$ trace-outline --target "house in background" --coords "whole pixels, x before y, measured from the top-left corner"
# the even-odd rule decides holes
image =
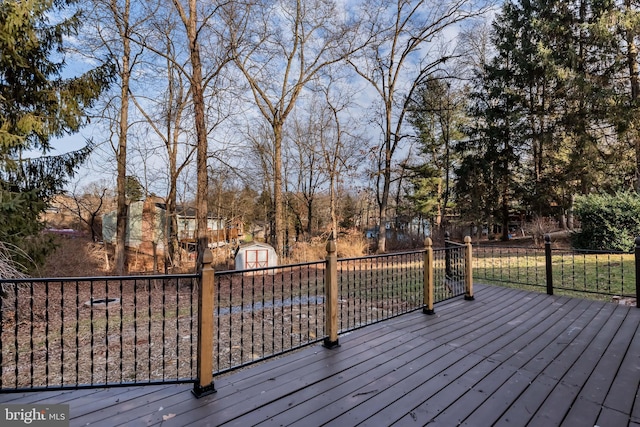
[[[165,231],[168,219],[165,203],[161,198],[150,197],[143,201],[131,202],[128,206],[126,237],[126,247],[150,255],[164,254]],[[229,221],[209,215],[207,232],[210,247],[217,247],[226,245],[233,242],[237,242],[242,235],[242,225],[240,221]],[[177,211],[177,228],[176,233],[180,245],[189,251],[195,249],[196,237],[196,210],[192,208],[179,207]],[[108,244],[116,244],[116,228],[117,212],[114,210],[103,215],[103,221],[102,225],[104,242]]]
[[[207,231],[209,242],[211,247],[217,247],[236,242],[242,235],[242,223],[238,220],[232,221],[219,217],[215,217],[209,213],[207,220]],[[177,222],[178,228],[177,232],[179,241],[186,243],[196,243],[196,209],[189,207],[179,207],[177,210]]]
[[[126,246],[131,249],[135,249],[143,253],[152,255],[164,253],[165,227],[167,217],[164,203],[161,199],[149,197],[144,201],[139,201],[131,202],[128,207],[126,234]],[[112,211],[103,215],[102,229],[104,242],[108,244],[116,244],[116,236],[117,211]]]
[[[255,221],[247,227],[247,234],[250,235],[250,241],[266,241],[270,233],[270,227],[268,222],[262,221]]]

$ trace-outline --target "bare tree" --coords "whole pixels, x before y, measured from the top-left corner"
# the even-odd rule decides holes
[[[173,0],[173,4],[178,12],[186,31],[191,69],[189,76],[194,112],[194,118],[196,133],[196,152],[197,176],[196,209],[197,244],[198,260],[196,265],[200,267],[204,251],[208,247],[207,228],[207,199],[208,192],[207,159],[208,144],[207,139],[207,129],[205,113],[204,84],[200,46],[199,34],[202,29],[199,16],[196,0],[188,0],[186,7],[178,0]],[[205,11],[204,16],[210,15]]]
[[[93,31],[87,37],[89,41],[87,50],[91,49],[90,55],[105,52],[115,62],[119,79],[118,84],[119,93],[106,102],[104,114],[110,123],[111,135],[110,141],[116,158],[117,172],[116,181],[117,203],[117,211],[116,238],[114,267],[116,272],[120,274],[124,273],[126,260],[126,234],[127,212],[126,186],[127,168],[127,148],[130,123],[129,118],[130,107],[131,77],[135,67],[139,65],[143,51],[139,44],[132,41],[138,27],[142,25],[150,16],[149,10],[138,7],[132,7],[131,0],[92,0],[91,20],[88,21],[93,25]],[[109,118],[109,110],[116,113]]]
[[[328,132],[326,128],[326,107],[320,103],[318,99],[313,98],[302,113],[293,115],[289,138],[292,142],[291,147],[292,153],[288,154],[289,159],[285,163],[285,174],[295,181],[295,192],[293,196],[300,200],[300,204],[305,212],[300,212],[292,205],[298,225],[297,229],[303,226],[302,216],[306,216],[306,231],[307,237],[311,237],[312,231],[314,204],[317,195],[327,178],[322,167],[322,157],[319,148]]]
[[[273,232],[275,228],[274,210],[273,208],[274,200],[272,192],[274,185],[273,174],[272,174],[274,162],[273,143],[273,135],[267,124],[262,121],[258,123],[251,123],[246,132],[249,146],[248,152],[246,156],[245,171],[247,175],[252,177],[252,181],[253,185],[259,182],[259,188],[255,188],[262,194],[258,202],[263,209],[262,216],[257,215],[258,218],[268,224],[268,228],[265,235],[273,241]]]
[[[167,220],[165,226],[165,269],[179,265],[177,209],[178,178],[185,168],[190,164],[195,152],[195,145],[187,143],[188,135],[184,128],[184,117],[190,104],[190,92],[176,42],[177,24],[174,19],[174,15],[170,9],[166,14],[158,14],[151,23],[151,32],[158,47],[165,46],[155,68],[159,76],[164,75],[164,87],[161,96],[151,96],[139,95],[132,98],[137,108],[146,120],[153,133],[162,143],[166,157],[167,196],[165,200]]]
[[[181,34],[164,31],[156,25],[156,30],[161,36],[161,41],[157,46],[152,43],[144,44],[147,48],[166,60],[169,79],[168,90],[173,102],[178,101],[181,105],[168,107],[167,118],[173,121],[173,131],[172,142],[167,146],[167,138],[164,138],[170,160],[175,148],[176,136],[175,132],[180,132],[177,125],[185,108],[184,87],[176,87],[176,73],[180,73],[189,83],[188,95],[193,113],[193,125],[195,131],[196,179],[196,217],[198,261],[195,266],[200,266],[203,253],[208,246],[207,223],[208,172],[207,161],[209,156],[208,135],[222,119],[219,113],[213,127],[209,125],[211,115],[207,114],[206,91],[212,81],[220,77],[229,59],[225,47],[219,42],[221,35],[225,30],[221,22],[216,19],[221,9],[226,3],[213,4],[209,3],[198,5],[197,0],[172,0],[172,5],[178,16],[178,21],[184,30],[186,53],[185,57],[181,56],[175,46],[175,40],[180,38]],[[170,164],[169,169],[179,174],[183,169]],[[209,48],[203,57],[202,49],[205,39]],[[171,20],[165,22],[169,28],[173,25]],[[170,194],[168,199],[176,199]]]
[[[282,172],[283,146],[283,128],[304,88],[319,72],[329,65],[342,60],[354,50],[349,28],[341,22],[341,14],[332,0],[297,1],[293,2],[281,1],[272,2],[256,0],[227,8],[227,20],[230,34],[229,43],[235,64],[247,81],[259,112],[269,125],[273,136],[273,190],[275,233],[275,246],[278,253],[284,255],[283,177]]]
[[[327,127],[329,131],[328,137],[322,138],[319,146],[324,162],[324,167],[329,179],[330,213],[332,224],[333,239],[337,239],[338,223],[338,211],[337,196],[340,183],[344,175],[357,170],[363,155],[364,137],[349,129],[355,128],[352,117],[349,113],[349,107],[353,94],[349,93],[348,87],[343,84],[336,85],[330,78],[328,83],[322,90],[326,102],[328,117]]]
[[[329,215],[332,235],[337,239],[338,223],[338,208],[337,197],[339,184],[345,174],[357,170],[361,155],[360,149],[365,145],[364,140],[354,129],[358,128],[353,118],[354,114],[351,108],[356,90],[351,87],[335,67],[329,67],[323,75],[313,80],[313,94],[306,101],[303,112],[298,112],[294,115],[290,138],[293,143],[294,155],[286,162],[290,168],[289,175],[296,178],[296,193],[306,211],[306,232],[311,236],[315,204],[321,191],[328,188]]]
[[[96,242],[103,231],[98,227],[100,223],[98,219],[103,212],[108,198],[108,189],[106,185],[98,183],[94,183],[79,191],[76,187],[70,194],[70,199],[60,198],[59,203],[90,230],[92,241]]]
[[[369,23],[367,27],[373,40],[358,56],[351,57],[349,61],[356,72],[370,84],[377,94],[382,105],[382,141],[378,154],[377,200],[378,204],[380,232],[378,238],[378,252],[384,252],[386,248],[386,226],[389,221],[389,199],[392,180],[393,159],[405,136],[403,129],[408,103],[412,94],[421,82],[455,55],[448,49],[436,51],[443,45],[434,42],[445,37],[445,31],[466,19],[483,13],[488,6],[486,2],[482,2],[482,7],[475,4],[475,0],[414,0],[400,1],[378,0],[373,2],[367,2],[361,12]]]

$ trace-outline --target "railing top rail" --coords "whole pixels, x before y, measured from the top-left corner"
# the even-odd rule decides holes
[[[461,243],[449,240],[445,240],[445,244],[453,245],[456,246],[460,247],[464,247],[466,245],[463,243]]]
[[[94,276],[64,277],[42,278],[14,278],[10,279],[6,278],[0,278],[0,284],[7,283],[44,282],[74,282],[97,281],[113,281],[144,280],[182,279],[192,279],[200,277],[200,275],[195,273],[189,274],[181,274],[165,275],[161,274],[147,275],[115,276]]]
[[[630,255],[634,253],[634,250],[626,251],[603,250],[580,249],[578,248],[570,248],[572,249],[567,249],[567,251],[580,254],[601,254],[605,255],[609,254],[614,255]],[[558,251],[555,248],[554,251]]]
[[[492,248],[501,249],[520,249],[535,250],[539,250],[544,251],[544,245],[537,246],[531,245],[518,245],[496,244],[489,244],[475,243],[473,247],[480,249],[488,249]]]
[[[556,248],[552,247],[552,252],[555,253],[588,254],[595,254],[628,255],[633,254],[633,250],[629,251],[599,250],[572,248]],[[474,245],[474,250],[488,250],[493,249],[515,251],[520,250],[535,251],[539,251],[541,252],[545,250],[545,246],[520,246],[498,245],[487,245],[478,244]]]
[[[263,271],[277,270],[287,268],[292,268],[309,266],[316,265],[323,265],[327,262],[324,260],[320,260],[314,261],[294,264],[285,264],[276,266],[237,270],[232,270],[216,271],[215,275],[229,275],[234,274],[253,273]]]
[[[419,253],[426,251],[423,249],[418,250],[399,252],[392,252],[388,253],[380,254],[369,255],[361,257],[343,258],[339,258],[338,261],[347,261],[362,260],[367,259],[380,258],[392,256],[396,256],[409,255]]]

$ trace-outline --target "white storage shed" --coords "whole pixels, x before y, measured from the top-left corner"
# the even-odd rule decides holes
[[[274,267],[278,265],[278,258],[275,249],[271,246],[265,243],[251,242],[239,246],[235,255],[235,270],[243,270],[268,267]]]

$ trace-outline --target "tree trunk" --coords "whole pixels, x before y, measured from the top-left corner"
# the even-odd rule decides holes
[[[388,222],[388,202],[390,191],[391,173],[392,141],[392,133],[391,129],[392,123],[392,117],[393,99],[390,95],[386,102],[385,133],[384,166],[382,171],[383,187],[382,194],[379,200],[379,227],[378,244],[377,253],[384,253],[386,250],[386,241],[387,239],[386,226]]]
[[[311,238],[313,229],[312,230],[313,210],[313,203],[314,199],[310,198],[307,202],[307,234],[309,239]],[[331,188],[330,191],[331,193]]]
[[[200,269],[203,265],[202,261],[205,251],[208,247],[208,227],[207,223],[208,213],[208,206],[207,202],[208,190],[207,156],[208,152],[207,134],[204,101],[204,94],[200,48],[197,38],[197,0],[189,0],[189,15],[187,27],[187,35],[189,40],[190,58],[192,69],[192,73],[190,81],[192,91],[197,149],[196,154],[197,174],[196,207],[197,249],[198,256],[195,269]]]
[[[116,231],[116,239],[114,263],[115,273],[121,275],[125,273],[126,263],[126,237],[127,219],[126,180],[127,152],[128,115],[129,105],[130,58],[131,53],[130,40],[128,37],[128,22],[130,3],[128,0],[125,3],[125,10],[123,13],[124,20],[120,35],[123,43],[123,50],[121,74],[121,100],[119,120],[118,150],[116,154],[117,166],[117,208]]]
[[[336,179],[335,172],[335,168],[330,175],[330,189],[329,187],[330,195],[330,214],[332,226],[330,227],[332,228],[331,232],[334,242],[337,238],[337,227],[338,227],[337,223],[336,202],[336,192],[335,183]]]
[[[178,238],[178,230],[176,206],[176,193],[175,182],[172,182],[170,186],[169,192],[166,203],[166,212],[165,243],[165,273],[168,273],[170,268],[172,268],[179,264],[177,257],[179,253]],[[172,175],[171,180],[173,181],[174,177]]]
[[[283,129],[283,123],[276,119],[272,125],[274,134],[274,157],[273,161],[274,167],[273,195],[274,205],[274,234],[275,240],[274,245],[276,252],[281,258],[286,256],[284,237],[284,232],[283,205],[282,182],[282,151]]]
[[[575,195],[573,192],[570,197],[569,204],[569,208],[567,214],[567,226],[569,230],[574,230],[574,221]]]
[[[386,250],[386,243],[387,235],[386,231],[387,219],[387,198],[383,198],[383,200],[380,204],[379,213],[379,228],[377,253],[384,253]]]

